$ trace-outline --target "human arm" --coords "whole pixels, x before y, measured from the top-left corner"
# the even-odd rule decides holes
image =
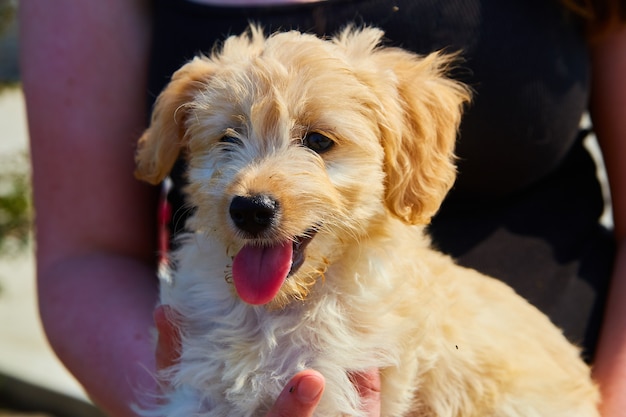
[[[617,250],[615,264],[601,336],[594,364],[594,376],[600,385],[603,397],[601,408],[603,417],[612,417],[623,416],[626,409],[626,164],[624,159],[626,155],[626,75],[626,27],[597,42],[593,47],[593,74],[591,110],[594,128],[598,137],[603,153],[611,190]]]
[[[119,417],[134,416],[129,404],[137,401],[137,392],[154,390],[154,346],[149,330],[152,326],[152,312],[157,296],[154,270],[155,236],[154,229],[155,191],[133,179],[133,145],[145,125],[145,79],[149,39],[149,20],[143,2],[126,0],[99,1],[95,0],[24,0],[19,6],[22,79],[27,103],[33,167],[34,202],[36,214],[37,277],[41,319],[50,343],[61,360],[83,385],[95,403],[108,413]]]

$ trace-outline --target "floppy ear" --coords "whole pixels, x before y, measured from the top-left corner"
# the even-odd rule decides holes
[[[185,122],[189,112],[188,104],[192,102],[195,94],[205,81],[209,79],[213,71],[213,65],[205,58],[195,58],[175,72],[170,82],[157,98],[152,114],[150,125],[139,140],[135,159],[136,163],[135,177],[152,184],[158,184],[167,176],[179,156],[185,140]]]
[[[382,134],[381,142],[385,152],[384,168],[386,175],[385,203],[391,212],[405,222],[411,224],[428,224],[431,218],[437,211],[456,178],[454,147],[464,105],[471,99],[470,89],[463,84],[446,77],[446,72],[456,56],[436,53],[421,57],[397,48],[383,48],[373,52],[381,66],[391,69],[391,77],[395,78],[396,94],[387,94],[380,98],[383,111],[379,124]]]

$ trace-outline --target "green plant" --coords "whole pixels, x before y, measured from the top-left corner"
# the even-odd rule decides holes
[[[25,157],[12,158],[12,163],[1,163],[2,168],[0,172],[0,253],[4,253],[25,247],[29,240],[32,223],[32,215],[30,183],[29,175],[23,167],[25,164]]]
[[[17,0],[0,0],[0,35],[2,35],[13,22],[15,18],[16,11],[17,5]]]

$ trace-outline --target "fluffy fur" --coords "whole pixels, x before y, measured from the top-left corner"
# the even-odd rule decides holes
[[[248,33],[227,39],[220,50],[209,57],[198,57],[180,69],[157,100],[150,127],[139,141],[137,177],[152,183],[161,182],[181,153],[189,160],[187,199],[194,211],[178,249],[171,256],[173,266],[161,286],[162,302],[178,310],[183,341],[180,362],[161,374],[168,387],[163,406],[155,413],[171,417],[208,416],[263,416],[290,377],[306,367],[323,373],[328,383],[316,416],[360,416],[364,413],[348,373],[378,367],[382,376],[382,416],[465,417],[597,416],[598,393],[578,352],[545,317],[501,282],[455,265],[451,259],[433,250],[423,231],[455,179],[453,148],[463,106],[471,96],[466,87],[444,76],[453,58],[437,53],[420,57],[400,49],[380,47],[382,32],[374,28],[347,29],[329,41],[292,31],[266,37],[254,26]],[[273,300],[259,306],[243,302],[233,285],[233,257],[245,246],[271,247],[282,242],[298,242],[310,239],[302,266],[288,276]],[[262,195],[277,201],[277,215],[260,233],[240,230],[230,210],[234,198]],[[315,152],[307,141],[310,133],[323,134],[334,146]]]

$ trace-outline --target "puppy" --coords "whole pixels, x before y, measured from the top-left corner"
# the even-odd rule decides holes
[[[163,405],[154,414],[172,417],[207,416],[263,416],[291,376],[308,367],[323,373],[328,383],[316,416],[364,416],[364,411],[348,373],[379,367],[382,380],[382,416],[464,417],[507,416],[597,416],[598,392],[578,351],[548,319],[503,283],[454,264],[452,260],[432,249],[423,231],[455,179],[453,148],[463,106],[471,97],[466,87],[444,76],[454,58],[438,53],[422,57],[396,48],[381,47],[382,31],[372,28],[348,28],[330,41],[293,31],[266,36],[254,26],[245,34],[227,39],[219,52],[192,60],[178,71],[156,101],[151,124],[139,141],[136,176],[155,185],[164,179],[181,153],[188,161],[187,203],[194,209],[178,248],[171,256],[171,268],[161,281],[161,302],[178,311],[182,343],[179,362],[160,374],[167,386]]]

